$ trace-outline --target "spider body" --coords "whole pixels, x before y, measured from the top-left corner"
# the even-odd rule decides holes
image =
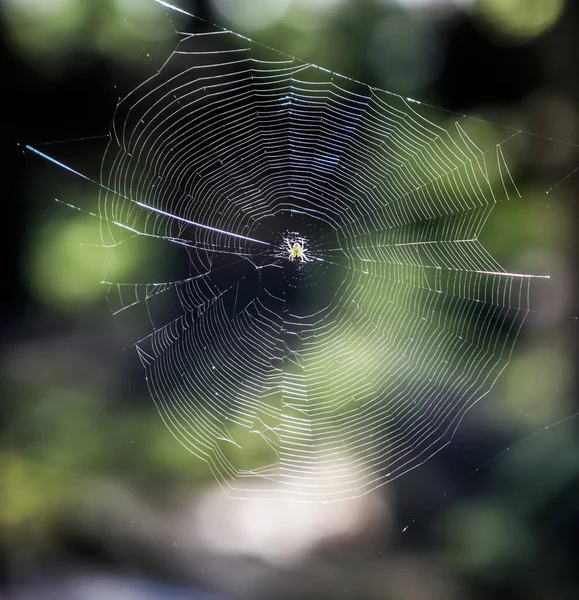
[[[295,240],[292,244],[287,238],[286,242],[288,250],[288,258],[293,261],[294,260],[299,260],[302,262],[309,262],[311,259],[307,256],[305,247],[305,243],[302,239],[301,243]]]

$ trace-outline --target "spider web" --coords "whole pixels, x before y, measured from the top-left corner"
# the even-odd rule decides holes
[[[507,272],[480,243],[478,237],[495,204],[520,196],[502,149],[515,133],[488,149],[480,149],[467,132],[463,118],[434,112],[419,102],[367,86],[292,57],[267,52],[253,41],[228,31],[214,30],[200,33],[179,33],[180,43],[159,70],[118,103],[100,172],[98,209],[103,243],[113,259],[144,239],[166,256],[167,278],[145,283],[105,281],[115,315],[130,323],[150,393],[166,426],[181,444],[205,463],[229,496],[328,501],[357,497],[389,482],[421,464],[449,443],[466,412],[483,397],[506,367],[520,329],[530,309],[530,290],[539,276]],[[296,240],[304,245],[308,262],[291,260],[289,248]]]

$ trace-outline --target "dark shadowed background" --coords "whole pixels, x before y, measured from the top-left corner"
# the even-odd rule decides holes
[[[181,0],[179,7],[297,57],[367,83],[453,111],[529,132],[525,148],[533,157],[533,173],[521,173],[522,202],[499,209],[484,237],[492,251],[512,264],[529,261],[554,279],[549,294],[524,328],[511,365],[489,395],[466,416],[452,443],[427,464],[360,500],[329,505],[273,503],[264,507],[227,499],[202,464],[189,455],[166,430],[144,386],[139,361],[116,326],[101,285],[102,256],[94,223],[54,200],[76,191],[75,176],[24,151],[23,145],[107,135],[118,98],[151,74],[151,58],[175,49],[174,26],[187,31],[204,27],[201,22],[174,15],[172,25],[164,8],[149,0],[4,0],[0,5],[3,108],[3,261],[0,362],[0,597],[13,599],[336,598],[409,600],[490,598],[569,599],[579,597],[579,429],[577,386],[578,247],[579,127],[579,4],[568,0]],[[100,160],[87,139],[75,158],[89,170]],[[134,255],[119,273],[142,268],[147,257]]]

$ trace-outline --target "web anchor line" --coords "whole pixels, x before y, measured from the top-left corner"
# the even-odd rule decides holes
[[[268,246],[274,245],[264,241],[205,225],[197,222],[191,221],[137,201],[114,190],[102,184],[48,155],[29,145],[25,145],[26,149],[48,161],[98,186],[103,189],[126,199],[138,206],[152,212],[158,213],[180,222],[228,236]]]

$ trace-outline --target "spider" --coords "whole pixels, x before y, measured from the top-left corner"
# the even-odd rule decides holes
[[[301,243],[296,241],[290,243],[289,239],[285,239],[287,245],[289,257],[290,260],[295,260],[299,259],[302,262],[309,262],[311,259],[306,255],[305,242],[303,239]]]

